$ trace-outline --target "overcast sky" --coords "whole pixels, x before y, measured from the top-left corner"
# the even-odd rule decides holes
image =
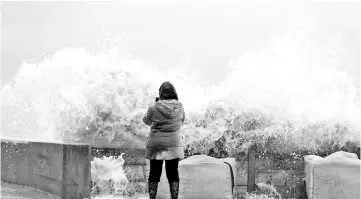
[[[95,49],[99,37],[104,36],[101,30],[106,30],[110,36],[118,36],[125,32],[124,45],[138,58],[155,62],[164,67],[192,57],[192,64],[202,75],[206,69],[214,68],[213,72],[202,76],[207,80],[214,81],[221,80],[228,71],[224,69],[230,59],[239,54],[245,49],[257,46],[267,41],[272,34],[280,33],[290,28],[301,13],[306,13],[309,23],[313,23],[315,37],[329,36],[341,30],[349,40],[347,46],[355,56],[350,61],[359,67],[352,69],[354,73],[360,73],[359,8],[355,3],[315,3],[303,5],[293,0],[255,0],[249,1],[243,0],[228,2],[209,2],[201,1],[197,3],[188,1],[182,2],[149,2],[104,2],[100,3],[92,2],[2,2],[1,13],[1,86],[10,81],[15,75],[22,62],[31,59],[38,59],[42,53],[53,53],[67,46],[81,46],[91,51]]]

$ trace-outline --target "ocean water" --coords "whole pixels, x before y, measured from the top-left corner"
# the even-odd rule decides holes
[[[232,69],[224,81],[214,84],[205,82],[190,71],[183,69],[181,64],[177,69],[161,70],[144,60],[132,60],[123,55],[114,45],[99,53],[90,53],[81,48],[69,48],[61,49],[52,55],[36,63],[24,62],[14,80],[1,88],[1,136],[42,141],[71,142],[89,143],[95,146],[142,148],[148,132],[148,127],[143,124],[141,120],[149,105],[153,103],[160,85],[164,81],[170,80],[176,87],[179,97],[185,108],[187,121],[182,129],[188,146],[198,141],[211,142],[219,138],[227,132],[232,132],[232,136],[227,137],[229,145],[239,143],[236,139],[242,139],[242,146],[237,150],[244,150],[254,142],[263,142],[270,138],[277,138],[271,150],[287,153],[299,150],[316,150],[328,143],[343,145],[347,141],[360,140],[361,124],[360,88],[355,85],[355,79],[349,74],[339,69],[343,67],[344,51],[342,45],[342,34],[334,35],[326,45],[313,42],[301,31],[292,30],[283,34],[276,35],[263,46],[247,51],[230,61],[229,65]],[[119,193],[125,190],[127,180],[123,171],[121,159],[112,157],[93,160],[92,179],[98,179],[98,183],[112,180],[115,184],[110,185]]]

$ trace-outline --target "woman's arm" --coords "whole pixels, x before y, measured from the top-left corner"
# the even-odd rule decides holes
[[[147,112],[143,118],[143,122],[147,125],[150,126],[152,122],[152,118],[153,114],[152,109],[150,106],[147,111]]]

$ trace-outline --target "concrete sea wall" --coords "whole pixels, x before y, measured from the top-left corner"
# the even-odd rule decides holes
[[[24,141],[5,139],[7,140],[1,139],[1,180],[10,183],[29,186],[55,195],[64,199],[77,198],[81,199],[86,198],[90,198],[90,182],[91,178],[90,173],[90,167],[91,151],[89,145],[75,144],[46,143],[42,142]]]

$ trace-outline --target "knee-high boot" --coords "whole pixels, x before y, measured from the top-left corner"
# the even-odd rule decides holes
[[[156,199],[157,192],[158,186],[158,182],[148,182],[148,190],[150,199]]]
[[[169,182],[170,191],[171,197],[171,199],[178,199],[179,189],[179,182],[175,182],[175,181],[173,182]]]

